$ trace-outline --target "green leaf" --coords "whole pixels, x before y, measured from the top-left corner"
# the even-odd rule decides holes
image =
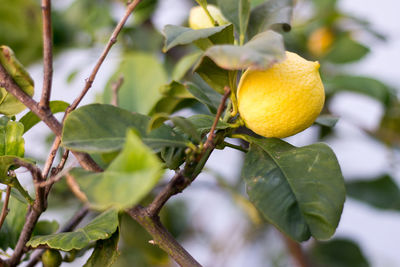
[[[188,118],[187,118],[194,126],[199,133],[201,135],[205,134],[209,132],[216,117],[208,115],[198,114],[199,115],[194,115]],[[216,130],[222,130],[227,129],[231,127],[231,125],[227,123],[220,120],[219,120],[216,127]]]
[[[176,64],[172,72],[172,80],[178,81],[182,79],[189,70],[197,62],[200,57],[202,53],[200,51],[196,51],[196,52],[183,56]]]
[[[120,108],[109,105],[101,104],[91,104],[80,108],[70,113],[65,121],[62,136],[62,144],[68,149],[87,152],[100,153],[110,152],[120,150],[125,142],[126,133],[128,129],[133,128],[142,136],[144,142],[157,151],[164,146],[178,146],[185,147],[187,141],[180,135],[174,132],[171,127],[163,124],[162,126],[149,133],[147,131],[150,117],[136,113],[134,114]]]
[[[34,83],[32,79],[29,74],[15,56],[13,52],[9,47],[5,46],[0,46],[0,63],[15,82],[24,92],[30,96],[32,96],[34,92]],[[0,87],[0,94],[1,98],[0,105],[0,114],[4,114],[10,116],[17,114],[21,112],[26,109],[25,105],[23,104],[16,98],[11,94],[6,91],[5,88]]]
[[[69,251],[75,249],[79,250],[98,240],[109,239],[112,235],[117,230],[118,224],[118,212],[115,210],[109,210],[102,213],[85,226],[76,230],[73,232],[68,232],[48,235],[40,236],[34,236],[28,241],[27,246],[30,246],[34,248],[40,245],[46,245],[51,248],[65,251]]]
[[[24,146],[25,142],[22,136],[24,131],[24,127],[22,123],[17,122],[9,120],[7,117],[2,117],[0,120],[0,156],[8,155],[20,157],[24,157]]]
[[[218,44],[233,43],[233,27],[231,24],[210,28],[200,29],[196,30],[186,27],[171,25],[166,25],[163,30],[163,34],[165,37],[165,44],[163,50],[165,52],[174,47],[180,45],[186,45],[194,43],[198,46],[203,50],[205,50],[214,44]]]
[[[232,88],[236,88],[236,81],[237,71],[230,71],[223,69],[218,66],[208,57],[203,57],[197,64],[194,68],[194,71],[198,73],[201,78],[213,89],[222,95],[224,92],[224,86],[230,86],[232,90]]]
[[[331,128],[335,126],[339,119],[339,118],[332,115],[327,114],[323,114],[319,116],[318,117],[315,122],[315,123],[323,126],[329,127]]]
[[[166,147],[161,150],[160,156],[165,163],[168,168],[172,170],[176,170],[185,160],[185,148],[170,147]]]
[[[124,77],[124,81],[118,92],[118,99],[119,107],[126,109],[133,112],[138,112],[144,114],[148,114],[157,101],[162,97],[158,89],[163,85],[167,83],[167,75],[159,59],[155,55],[146,53],[125,53],[119,67],[108,83],[104,92],[103,99],[105,103],[110,103],[112,95],[111,88],[111,83],[115,81],[120,77]]]
[[[325,87],[328,94],[331,94],[342,91],[349,91],[363,94],[374,98],[379,101],[387,107],[396,97],[393,89],[388,86],[380,81],[369,77],[345,75],[338,75],[328,79],[324,80]]]
[[[250,0],[218,0],[218,5],[222,13],[228,20],[234,24],[238,32],[239,32],[240,44],[243,44],[249,19],[250,13]]]
[[[308,239],[311,235],[319,240],[327,239],[333,235],[338,224],[345,199],[345,186],[339,165],[335,156],[331,149],[324,144],[320,143],[298,148],[291,145],[279,139],[259,139],[248,137],[251,143],[250,150],[246,155],[242,175],[246,183],[247,192],[251,201],[267,220],[296,241],[303,241]]]
[[[269,0],[253,8],[250,15],[249,25],[248,30],[248,34],[249,38],[250,38],[261,32],[271,29],[276,30],[290,31],[291,27],[290,25],[292,17],[294,3],[293,0]]]
[[[209,48],[204,54],[203,58],[208,57],[214,61],[220,68],[231,70],[239,70],[249,68],[263,70],[267,69],[277,62],[282,61],[285,57],[285,51],[282,36],[274,31],[266,31],[257,35],[243,46],[227,45],[216,45]]]
[[[391,177],[387,175],[382,176],[372,180],[353,180],[346,183],[347,194],[351,197],[369,204],[379,209],[392,210],[400,211],[400,188],[396,183]]]
[[[188,91],[198,100],[202,103],[207,106],[211,113],[215,114],[221,101],[221,95],[216,92],[207,86],[204,86],[200,88],[195,84],[191,83],[186,83],[185,85]]]
[[[36,223],[32,236],[41,235],[49,235],[54,233],[58,230],[59,226],[59,224],[58,222],[54,220],[52,221],[43,220]]]
[[[370,266],[365,256],[362,252],[358,245],[352,241],[347,239],[335,239],[328,242],[318,242],[313,246],[311,250],[310,257],[316,266],[333,267],[366,267]]]
[[[79,169],[75,169],[69,173],[74,176],[81,190],[86,196],[88,202],[93,208],[103,210],[112,207],[122,210],[136,204],[144,198],[152,189],[161,177],[163,172],[161,163],[155,154],[146,146],[142,142],[131,130],[127,134],[126,142],[123,150],[107,168],[103,173],[92,173]]]
[[[202,138],[201,137],[198,133],[195,126],[191,123],[191,121],[185,118],[180,116],[175,116],[177,117],[172,117],[169,119],[173,122],[175,126],[181,130],[182,130],[182,132],[186,134],[195,141],[195,142],[200,143]]]
[[[28,131],[30,129],[35,125],[41,121],[32,111],[30,111],[24,115],[19,121],[20,122],[24,125],[24,133]],[[51,101],[49,104],[50,110],[51,110],[53,114],[61,112],[63,112],[67,109],[69,105],[67,102],[61,101]]]
[[[348,36],[342,36],[336,41],[330,51],[323,59],[335,63],[340,64],[347,63],[360,60],[370,52],[369,48],[355,41]]]
[[[8,204],[9,212],[1,228],[0,235],[0,248],[5,251],[9,248],[14,249],[19,237],[25,222],[25,217],[28,207],[29,206],[25,204],[12,197],[11,197]]]
[[[92,254],[88,260],[85,264],[84,267],[98,267],[96,266],[108,267],[112,266],[119,254],[118,251],[119,232],[118,229],[117,230],[109,239],[96,241],[96,245],[95,248]]]

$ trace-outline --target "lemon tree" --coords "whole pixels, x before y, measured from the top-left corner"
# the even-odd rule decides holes
[[[292,247],[310,239],[327,240],[333,237],[340,221],[346,195],[344,179],[334,151],[326,144],[318,142],[298,147],[283,139],[306,130],[316,124],[322,135],[331,130],[338,118],[333,118],[326,103],[336,91],[345,90],[365,93],[389,107],[394,100],[386,86],[374,80],[337,74],[323,83],[319,73],[327,66],[333,69],[332,63],[347,62],[346,47],[356,50],[353,59],[365,52],[358,43],[346,35],[338,36],[334,25],[323,26],[316,24],[303,33],[290,23],[296,0],[215,0],[212,5],[205,0],[194,1],[183,25],[166,25],[160,32],[153,24],[157,1],[130,1],[125,7],[118,1],[104,1],[98,6],[87,0],[76,0],[63,11],[54,11],[54,36],[57,40],[71,31],[71,41],[81,46],[95,43],[108,31],[111,37],[92,74],[85,82],[81,95],[70,104],[59,100],[46,103],[45,94],[34,97],[33,80],[9,47],[0,45],[0,113],[4,115],[0,120],[0,182],[6,187],[1,218],[0,247],[5,253],[0,255],[0,265],[14,266],[27,259],[30,266],[41,260],[44,266],[56,266],[88,251],[92,253],[85,266],[128,266],[134,261],[137,266],[168,265],[172,259],[182,266],[202,266],[174,238],[186,238],[193,230],[182,202],[169,202],[170,198],[179,193],[191,194],[183,190],[195,182],[215,150],[234,149],[243,152],[243,165],[235,185],[218,176],[215,182],[247,216],[252,229],[266,233],[267,225],[273,226]],[[34,160],[26,158],[24,134],[29,133],[42,120],[56,136],[44,169],[41,158]],[[116,67],[94,104],[79,106],[80,100],[95,82],[95,78],[104,58],[116,40],[121,42],[113,61]],[[57,230],[58,224],[39,219],[47,207],[61,210],[67,202],[83,207],[69,223]],[[25,167],[33,177],[31,191],[21,186],[19,167]],[[395,105],[382,123],[392,130],[396,128]],[[68,77],[69,87],[79,83],[74,77],[83,70],[80,61]],[[125,16],[117,23],[113,11],[116,6],[126,8]],[[69,153],[74,153],[77,164],[64,165]],[[349,187],[354,196],[366,196],[354,186]],[[88,213],[85,226],[74,229]],[[392,185],[386,177],[378,181],[388,187]],[[330,10],[330,6],[321,6],[315,2],[317,10]],[[76,14],[87,14],[81,25]],[[52,71],[46,58],[45,64],[48,75]],[[63,117],[53,117],[57,112],[65,112]],[[33,250],[46,248],[43,255]],[[56,45],[55,51],[63,51],[64,47]],[[232,163],[227,161],[222,163],[229,169]],[[118,25],[112,34],[109,27],[113,25]],[[133,11],[135,20],[127,20]],[[63,158],[54,157],[59,151]],[[48,42],[52,36],[45,32]]]

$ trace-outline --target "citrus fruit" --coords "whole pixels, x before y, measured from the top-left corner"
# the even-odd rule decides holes
[[[57,250],[52,249],[48,249],[43,253],[42,258],[42,263],[44,267],[56,267],[60,266],[62,262],[62,258],[60,252]]]
[[[308,49],[313,55],[318,57],[319,56],[323,55],[327,52],[328,52],[334,40],[334,35],[332,31],[326,27],[321,27],[312,32],[308,40],[307,45]]]
[[[201,6],[195,6],[190,10],[189,19],[189,27],[193,29],[198,29],[214,27],[214,26],[211,20],[204,10]],[[207,9],[212,17],[218,24],[219,25],[224,25],[229,23],[218,8],[216,6],[209,4],[208,6],[207,4]]]
[[[325,97],[324,88],[319,73],[319,63],[308,61],[294,53],[286,52],[286,59],[282,62],[276,64],[264,71],[250,69],[244,72],[240,80],[237,93],[238,97],[238,110],[247,127],[261,136],[283,138],[293,135],[309,127],[316,119],[323,107]]]

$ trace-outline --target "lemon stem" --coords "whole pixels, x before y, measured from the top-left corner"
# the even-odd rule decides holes
[[[214,26],[219,26],[218,22],[213,18],[206,6],[202,5],[201,6],[209,18],[211,22]]]

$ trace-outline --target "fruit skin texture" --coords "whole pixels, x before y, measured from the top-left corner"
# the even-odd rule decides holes
[[[261,136],[283,138],[293,135],[308,128],[315,120],[323,108],[325,97],[324,88],[318,71],[320,63],[308,61],[294,53],[286,52],[286,59],[282,62],[274,65],[270,68],[264,71],[256,70],[247,70],[241,77],[238,88],[238,110],[247,127]]]
[[[48,249],[43,253],[42,258],[42,263],[44,267],[56,267],[60,266],[62,262],[62,258],[60,252],[57,250],[52,249]]]
[[[189,27],[193,29],[198,29],[209,28],[214,27],[210,19],[204,10],[201,6],[195,6],[190,10],[189,19]],[[207,9],[214,20],[216,20],[219,25],[224,25],[229,23],[218,8],[216,6],[209,4],[208,6],[207,4]]]

